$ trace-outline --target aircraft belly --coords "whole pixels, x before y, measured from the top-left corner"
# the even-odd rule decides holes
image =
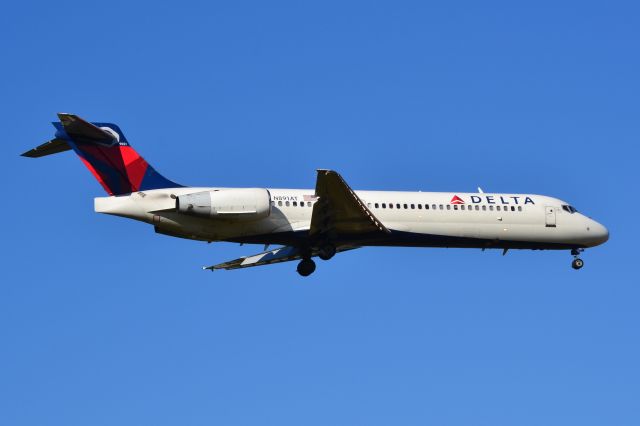
[[[414,235],[413,239],[418,245],[423,243],[428,245],[441,237],[443,243],[452,239],[460,239],[466,243],[472,243],[475,239],[481,247],[487,240],[496,242],[503,241],[540,244],[548,243],[552,245],[571,242],[571,231],[554,228],[548,228],[539,224],[488,223],[414,222],[412,223],[387,223],[388,227],[397,233],[403,234],[403,239],[407,242],[407,235]],[[439,240],[434,242],[440,244]]]

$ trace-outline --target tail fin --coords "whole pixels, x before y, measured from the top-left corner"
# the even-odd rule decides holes
[[[22,154],[26,157],[35,158],[58,153],[73,149],[103,187],[109,195],[120,195],[140,191],[155,189],[181,187],[183,186],[165,178],[143,159],[129,144],[121,130],[117,125],[109,123],[90,123],[73,114],[58,113],[61,122],[52,122],[57,130],[54,139]]]

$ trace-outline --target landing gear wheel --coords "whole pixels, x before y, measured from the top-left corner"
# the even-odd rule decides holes
[[[297,269],[297,271],[300,275],[305,277],[310,275],[315,271],[316,267],[316,266],[315,262],[311,259],[304,259],[298,264]]]
[[[326,244],[326,245],[321,246],[318,253],[318,257],[323,260],[328,260],[332,258],[336,253],[336,247],[330,244]]]
[[[581,269],[584,265],[583,259],[577,258],[572,261],[572,268],[576,270]]]

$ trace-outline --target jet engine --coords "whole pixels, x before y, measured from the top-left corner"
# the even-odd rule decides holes
[[[271,198],[268,190],[259,188],[239,188],[237,189],[225,189],[199,192],[183,195],[176,197],[176,210],[184,214],[206,218],[217,219],[248,220],[256,220],[265,218],[269,216],[271,212]]]

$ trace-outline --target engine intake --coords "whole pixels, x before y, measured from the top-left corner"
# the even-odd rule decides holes
[[[268,217],[271,212],[271,198],[268,190],[259,188],[242,188],[238,189],[226,189],[200,192],[178,196],[176,199],[176,210],[181,213],[201,217],[215,219],[254,220],[262,219]]]

